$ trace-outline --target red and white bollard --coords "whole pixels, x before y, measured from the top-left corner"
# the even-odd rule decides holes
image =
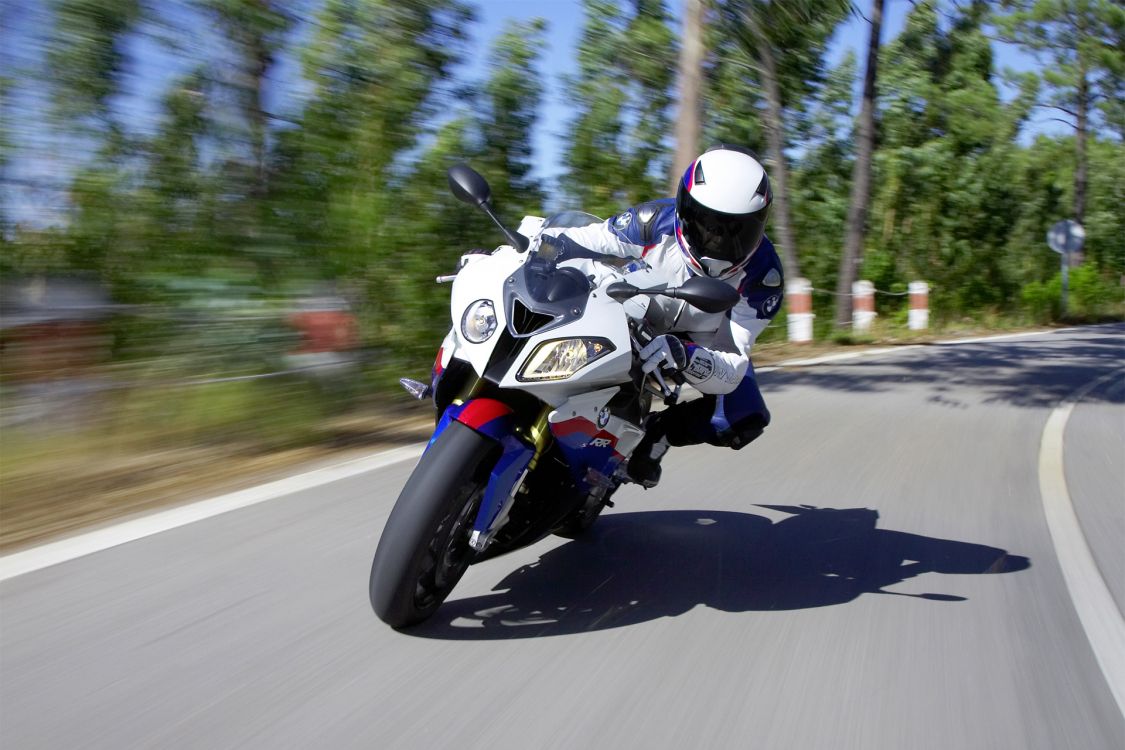
[[[908,284],[909,298],[908,326],[909,330],[923,330],[928,328],[929,315],[928,298],[928,284],[923,281],[915,281]]]
[[[804,278],[796,278],[789,281],[786,288],[788,304],[787,322],[788,328],[788,339],[792,342],[808,342],[812,340],[813,322],[815,316],[812,312],[812,291],[811,282]]]
[[[872,282],[865,280],[860,280],[853,283],[852,287],[853,303],[853,330],[857,332],[864,332],[869,331],[876,314],[874,306],[874,286]]]

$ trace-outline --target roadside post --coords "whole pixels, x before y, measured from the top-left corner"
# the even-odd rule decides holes
[[[908,284],[909,299],[908,330],[923,330],[928,328],[929,313],[928,302],[928,284],[924,281],[913,281]]]
[[[857,332],[864,332],[869,331],[876,314],[874,306],[874,296],[875,288],[872,282],[865,280],[860,280],[853,283],[852,287],[853,303],[853,330]]]
[[[1047,234],[1047,243],[1051,250],[1060,254],[1062,288],[1061,289],[1061,310],[1064,316],[1067,311],[1068,285],[1069,268],[1071,264],[1070,257],[1080,252],[1084,245],[1085,231],[1083,226],[1072,220],[1063,220],[1052,225]]]
[[[807,279],[798,277],[789,281],[786,288],[786,295],[788,303],[788,312],[787,316],[788,338],[790,342],[808,342],[812,340],[813,320],[815,316],[812,312],[812,289],[811,282]]]

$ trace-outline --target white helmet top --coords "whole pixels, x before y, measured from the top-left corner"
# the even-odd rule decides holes
[[[693,268],[713,277],[728,278],[740,272],[761,242],[772,196],[768,178],[763,167],[751,152],[738,146],[719,145],[709,149],[689,166],[679,184],[676,199],[676,233],[680,246]]]

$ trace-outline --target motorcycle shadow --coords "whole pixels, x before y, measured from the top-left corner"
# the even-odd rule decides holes
[[[488,640],[552,636],[620,627],[684,613],[699,604],[728,612],[791,610],[844,604],[865,593],[881,593],[943,601],[965,601],[965,597],[947,594],[900,594],[882,589],[923,573],[974,574],[1014,572],[1030,567],[1030,560],[998,548],[876,528],[878,513],[873,510],[761,505],[793,514],[775,523],[760,515],[715,511],[652,511],[604,515],[582,538],[551,549],[537,560],[510,573],[492,589],[496,593],[447,601],[430,620],[407,632],[420,637],[465,640]]]

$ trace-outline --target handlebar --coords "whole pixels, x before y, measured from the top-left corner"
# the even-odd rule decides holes
[[[675,389],[669,388],[664,375],[659,368],[649,373],[648,378],[660,387],[652,389],[662,396],[666,406],[671,406],[677,402],[682,388],[687,381],[679,370],[672,370],[667,373],[667,377],[676,385]],[[635,350],[638,352],[656,337],[650,325],[642,319],[631,319],[630,322]]]

